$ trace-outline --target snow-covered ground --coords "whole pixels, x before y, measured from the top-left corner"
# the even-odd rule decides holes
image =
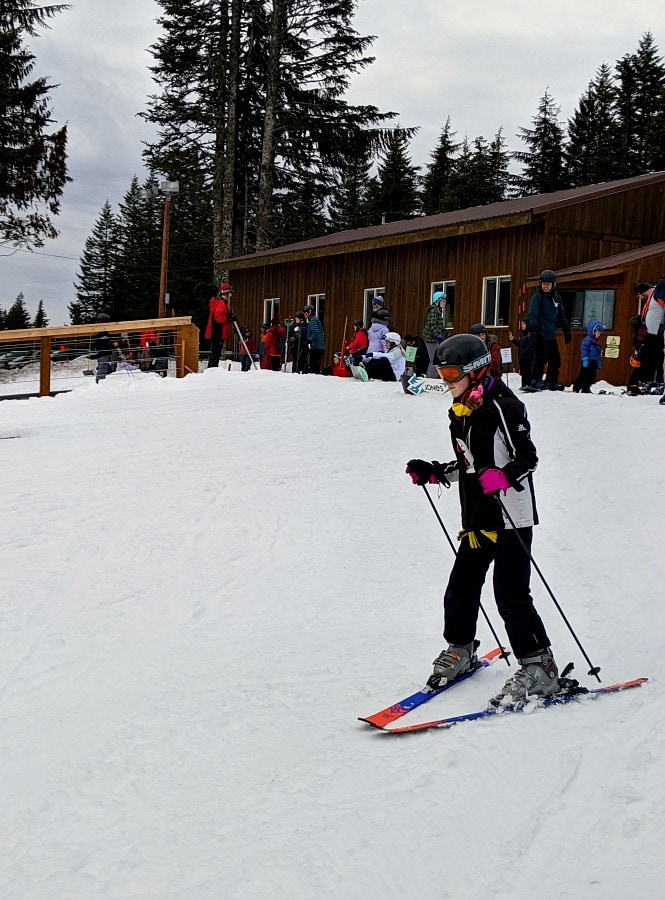
[[[425,498],[403,472],[409,457],[450,459],[446,396],[408,397],[399,386],[343,379],[219,369],[181,379],[115,375],[99,385],[79,375],[77,390],[52,398],[0,401],[3,566],[0,614],[0,895],[3,900],[171,900],[385,900],[532,900],[655,898],[663,893],[665,710],[664,409],[655,397],[541,394],[526,398],[540,460],[536,485],[542,523],[535,531],[534,555],[605,683],[646,675],[650,683],[625,694],[398,738],[383,735],[356,720],[421,687],[441,646],[441,600],[452,554]],[[502,661],[407,717],[417,721],[481,708],[509,673]],[[591,686],[580,652],[534,572],[533,589],[560,664],[573,659],[577,676]],[[456,492],[431,493],[453,535],[460,524]],[[483,602],[503,635],[489,591]],[[493,642],[483,621],[478,634],[487,650]]]

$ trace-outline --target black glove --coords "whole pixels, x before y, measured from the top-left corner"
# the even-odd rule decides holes
[[[233,312],[229,311],[228,316],[228,321],[232,323],[236,321],[238,319],[237,318]]]
[[[450,487],[450,482],[444,473],[445,469],[444,465],[436,461],[430,462],[420,459],[410,459],[407,464],[405,472],[411,477],[413,484],[421,486],[431,483],[435,484],[440,483],[446,487]]]
[[[569,329],[564,329],[564,341],[567,346],[571,341],[571,333]]]

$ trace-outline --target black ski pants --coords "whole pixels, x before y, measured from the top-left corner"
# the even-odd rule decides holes
[[[532,377],[533,381],[540,381],[543,377],[545,366],[547,366],[547,371],[546,380],[548,384],[557,384],[561,365],[560,353],[556,337],[547,340],[539,335],[534,346],[534,356],[532,366]]]
[[[573,392],[591,393],[591,387],[595,382],[598,369],[597,362],[589,359],[587,368],[582,365],[573,385]]]
[[[640,355],[640,361],[641,365],[637,368],[632,368],[628,384],[632,385],[653,381],[660,382],[663,378],[663,364],[664,352],[663,335],[657,335],[646,333]]]
[[[534,606],[530,590],[530,560],[512,528],[499,532],[496,543],[477,531],[480,547],[472,549],[467,535],[461,541],[444,596],[444,639],[452,644],[463,645],[471,643],[475,637],[482,588],[490,565],[494,560],[493,583],[494,595],[498,610],[503,620],[511,647],[517,660],[551,644],[541,619]],[[521,528],[518,533],[530,551],[532,539],[532,528]]]

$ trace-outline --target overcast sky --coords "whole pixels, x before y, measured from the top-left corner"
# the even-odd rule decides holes
[[[372,51],[377,61],[354,80],[349,99],[398,112],[400,125],[421,127],[411,147],[414,164],[425,167],[448,115],[458,138],[484,135],[489,141],[502,125],[509,149],[524,148],[516,136],[520,125],[527,128],[547,87],[560,108],[562,125],[571,116],[581,95],[603,61],[610,64],[635,49],[645,31],[652,31],[662,55],[665,51],[665,17],[661,0],[640,0],[618,5],[601,0],[551,0],[547,4],[519,0],[360,0],[356,24],[359,33],[377,35]],[[68,123],[70,184],[65,191],[57,224],[61,237],[32,254],[0,247],[0,306],[6,309],[22,290],[31,316],[42,298],[51,325],[68,324],[67,305],[75,298],[73,282],[77,273],[80,254],[106,198],[116,210],[134,175],[145,178],[141,160],[142,141],[149,140],[152,131],[137,117],[154,87],[147,68],[153,61],[147,49],[158,35],[156,20],[160,7],[152,0],[74,0],[72,8],[53,18],[50,29],[28,43],[37,60],[37,71],[59,87],[51,92],[51,104],[57,124]]]

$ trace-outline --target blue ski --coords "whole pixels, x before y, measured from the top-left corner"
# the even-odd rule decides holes
[[[400,718],[419,706],[427,702],[452,687],[467,679],[480,669],[489,665],[503,653],[502,648],[497,647],[490,651],[479,659],[476,667],[460,676],[453,681],[434,691],[421,690],[398,702],[372,715],[365,717],[359,717],[359,720],[365,722],[378,728],[382,728]]]

